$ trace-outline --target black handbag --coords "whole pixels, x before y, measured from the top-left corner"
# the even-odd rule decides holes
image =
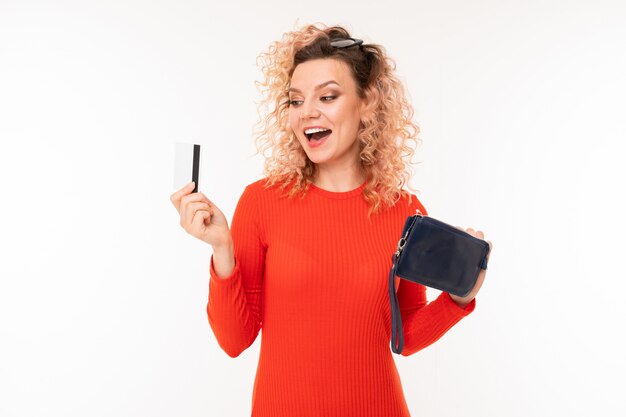
[[[392,319],[392,338],[391,343],[393,352],[398,354],[402,352],[404,344],[402,321],[395,285],[395,276],[462,297],[468,295],[474,287],[481,269],[487,269],[487,256],[490,248],[487,241],[475,237],[464,231],[424,214],[417,210],[416,214],[407,218],[396,251],[393,255],[389,278],[389,291]],[[399,341],[396,348],[396,337]]]

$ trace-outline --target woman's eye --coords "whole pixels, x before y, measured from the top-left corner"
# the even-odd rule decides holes
[[[322,99],[321,100],[326,102],[331,101],[337,97],[335,96],[324,96],[320,98]],[[297,106],[303,101],[299,100],[290,100],[289,103],[290,106]]]

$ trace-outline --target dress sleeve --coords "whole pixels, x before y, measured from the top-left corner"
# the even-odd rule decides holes
[[[447,292],[443,292],[434,300],[428,303],[426,295],[426,286],[402,279],[400,280],[397,294],[402,318],[404,341],[404,347],[401,354],[405,356],[411,355],[432,344],[442,337],[445,333],[464,317],[470,314],[475,308],[476,302],[475,298],[462,309]],[[418,207],[423,214],[428,215],[426,210],[417,197],[413,196],[410,206],[409,215],[413,215]]]
[[[209,324],[221,348],[231,357],[237,357],[254,342],[262,326],[261,301],[262,280],[264,273],[266,246],[263,242],[259,220],[258,199],[252,183],[246,187],[237,204],[231,224],[235,263],[234,269],[230,276],[221,278],[215,272],[212,254],[210,261],[210,273],[207,312]]]

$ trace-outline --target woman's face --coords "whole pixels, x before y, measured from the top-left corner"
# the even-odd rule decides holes
[[[359,148],[357,135],[360,124],[363,102],[357,95],[356,83],[347,64],[341,60],[331,59],[316,59],[297,65],[291,79],[289,94],[290,105],[289,110],[289,124],[307,155],[312,162],[329,167],[346,167],[359,162]],[[315,127],[330,130],[320,139],[314,139],[324,135],[324,132],[311,135],[309,129]]]

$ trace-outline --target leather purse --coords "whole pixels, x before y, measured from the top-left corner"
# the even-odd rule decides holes
[[[416,214],[407,218],[396,251],[392,257],[392,265],[389,275],[389,291],[392,319],[392,349],[394,353],[401,354],[404,344],[402,321],[395,285],[395,276],[416,283],[430,287],[462,297],[468,295],[474,287],[481,269],[487,269],[487,256],[490,248],[487,241],[477,238],[462,230],[422,213],[418,209]]]

